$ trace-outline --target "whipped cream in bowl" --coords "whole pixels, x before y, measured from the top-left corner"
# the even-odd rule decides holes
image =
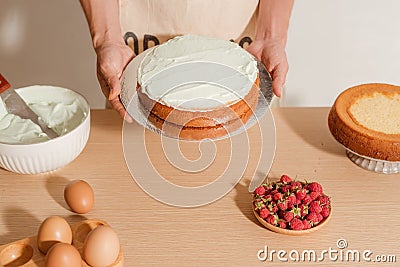
[[[40,85],[35,85],[17,89],[15,90],[21,97],[39,117],[43,121],[59,135],[57,138],[51,139],[41,131],[40,127],[30,120],[23,119],[13,114],[7,113],[3,103],[0,100],[0,167],[17,173],[32,174],[51,171],[59,168],[68,164],[80,154],[87,142],[90,130],[90,108],[88,102],[79,94],[69,89],[54,86]]]

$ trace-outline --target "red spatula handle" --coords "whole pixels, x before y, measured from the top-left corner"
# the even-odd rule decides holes
[[[9,88],[10,88],[10,84],[1,73],[0,76],[0,93],[4,92],[5,91]]]

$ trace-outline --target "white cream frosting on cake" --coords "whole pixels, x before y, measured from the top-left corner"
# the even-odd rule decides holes
[[[210,110],[222,105],[232,104],[244,98],[249,92],[258,76],[257,62],[254,57],[235,43],[210,37],[191,35],[185,35],[176,37],[154,48],[143,59],[138,69],[138,82],[141,87],[142,92],[147,94],[152,99],[164,104],[178,109],[195,110]]]

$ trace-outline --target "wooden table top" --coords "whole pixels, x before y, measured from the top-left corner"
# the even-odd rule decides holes
[[[346,156],[344,150],[330,135],[327,125],[328,108],[275,108],[273,112],[276,125],[277,141],[275,158],[268,176],[273,179],[285,174],[302,179],[319,181],[333,200],[333,212],[331,221],[319,231],[305,236],[285,236],[266,230],[255,218],[251,209],[251,195],[248,191],[248,185],[257,165],[259,141],[255,127],[249,129],[250,143],[255,149],[251,151],[249,162],[241,180],[231,192],[216,202],[197,208],[178,208],[160,203],[142,191],[131,176],[124,159],[121,134],[122,122],[114,110],[93,110],[90,139],[82,154],[70,164],[54,172],[40,175],[19,175],[0,169],[0,245],[35,235],[41,222],[48,216],[57,215],[65,217],[71,224],[87,218],[97,218],[107,221],[117,233],[124,251],[126,266],[261,266],[269,264],[270,258],[264,263],[257,258],[257,253],[267,246],[269,250],[299,251],[314,250],[319,254],[330,248],[338,250],[337,243],[338,239],[346,239],[348,246],[345,250],[371,250],[373,258],[378,255],[396,255],[399,262],[400,203],[400,174],[386,175],[366,171],[353,164]],[[226,152],[218,152],[213,166],[197,174],[192,174],[173,169],[163,156],[159,136],[146,132],[146,143],[152,163],[167,180],[183,186],[197,186],[207,184],[215,178],[229,160]],[[84,178],[95,190],[95,208],[83,216],[75,214],[68,210],[63,198],[63,191],[67,181]],[[300,266],[320,265],[331,266],[366,266],[366,261],[352,263],[330,260],[327,255],[324,261],[317,263],[300,263]],[[182,151],[189,158],[198,158],[199,150],[183,146]],[[273,266],[286,265],[274,255]],[[137,131],[144,131],[140,125],[133,125]],[[227,146],[225,141],[221,141],[221,147]],[[150,168],[150,166],[137,166],[141,168]],[[387,265],[396,266],[395,262]]]

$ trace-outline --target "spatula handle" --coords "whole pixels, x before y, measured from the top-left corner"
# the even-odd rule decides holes
[[[9,88],[10,88],[10,84],[0,72],[0,93],[4,92],[5,91]]]

